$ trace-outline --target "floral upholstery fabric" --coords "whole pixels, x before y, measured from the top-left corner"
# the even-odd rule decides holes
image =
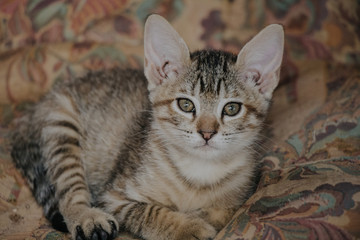
[[[146,17],[152,13],[157,13],[167,18],[188,44],[191,50],[206,48],[221,49],[237,53],[248,40],[267,24],[280,23],[285,27],[286,43],[280,85],[274,94],[274,101],[270,116],[272,135],[263,157],[262,175],[256,191],[238,211],[232,220],[219,234],[217,239],[353,239],[360,238],[360,46],[360,1],[314,0],[289,0],[283,1],[261,0],[86,0],[67,1],[63,0],[1,0],[0,5],[0,239],[62,239],[70,237],[54,230],[43,216],[41,208],[37,205],[20,173],[15,169],[10,159],[7,135],[13,126],[13,120],[22,115],[25,108],[49,90],[54,82],[71,80],[87,71],[119,66],[141,68],[143,64],[143,27]],[[131,239],[130,235],[122,235],[118,239]]]
[[[326,70],[332,75],[326,77],[326,82],[327,97],[324,104],[310,114],[306,116],[301,128],[290,134],[285,141],[276,141],[262,159],[264,163],[261,180],[255,193],[242,207],[231,222],[221,233],[222,239],[353,239],[360,236],[360,194],[360,97],[359,93],[360,81],[360,70],[342,66],[326,66]]]

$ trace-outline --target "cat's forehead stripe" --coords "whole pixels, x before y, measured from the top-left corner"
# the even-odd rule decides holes
[[[208,51],[199,51],[192,53],[191,58],[195,65],[195,70],[197,73],[196,79],[193,79],[193,87],[198,84],[200,84],[200,93],[214,93],[217,95],[219,95],[222,84],[226,89],[227,87],[226,79],[229,71],[229,65],[236,63],[236,56],[230,53],[223,52],[217,51]]]

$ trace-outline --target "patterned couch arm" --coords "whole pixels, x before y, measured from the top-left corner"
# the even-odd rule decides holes
[[[68,236],[54,231],[43,217],[41,209],[37,206],[21,176],[11,163],[7,145],[6,135],[12,127],[11,121],[20,115],[29,102],[37,101],[56,81],[69,81],[87,71],[119,66],[142,67],[143,47],[142,39],[143,23],[149,13],[158,13],[167,18],[183,37],[191,49],[211,48],[227,50],[236,53],[256,33],[267,24],[280,23],[284,25],[286,36],[286,48],[280,85],[276,91],[270,119],[273,132],[270,145],[263,158],[262,176],[255,194],[241,207],[232,220],[220,233],[217,239],[351,239],[360,238],[360,123],[360,70],[359,1],[346,1],[328,0],[320,1],[210,0],[149,0],[145,1],[129,0],[39,1],[0,1],[0,236],[6,239],[62,239]],[[124,235],[118,239],[131,239]]]

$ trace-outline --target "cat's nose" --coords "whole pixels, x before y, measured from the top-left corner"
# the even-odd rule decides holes
[[[219,124],[214,114],[207,114],[205,113],[200,116],[197,123],[197,130],[198,132],[207,143],[216,133],[219,128]]]
[[[198,131],[199,133],[203,138],[203,139],[207,141],[211,139],[217,132],[215,130],[211,131],[206,131],[200,130]]]

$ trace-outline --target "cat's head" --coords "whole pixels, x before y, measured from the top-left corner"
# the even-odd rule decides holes
[[[218,51],[198,51],[191,54],[184,41],[165,19],[157,15],[153,15],[148,18],[145,27],[144,45],[145,49],[145,74],[148,80],[148,87],[153,108],[155,122],[159,129],[159,133],[166,140],[163,144],[168,144],[180,150],[196,156],[218,157],[235,154],[249,147],[257,137],[267,113],[273,91],[278,84],[280,67],[283,54],[284,37],[283,28],[279,25],[271,25],[267,27],[246,44],[237,56],[229,53]]]

